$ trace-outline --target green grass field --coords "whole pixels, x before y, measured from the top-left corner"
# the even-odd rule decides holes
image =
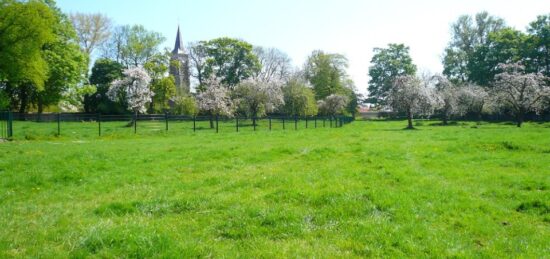
[[[406,122],[358,121],[344,127],[254,132],[248,128],[238,133],[228,130],[218,134],[211,131],[161,132],[112,134],[99,138],[91,124],[88,134],[81,134],[77,125],[60,138],[39,134],[39,130],[50,132],[56,129],[36,129],[34,140],[27,141],[22,134],[14,141],[0,144],[0,257],[211,257],[388,257],[547,257],[550,253],[550,124],[529,123],[519,130],[515,125],[462,123],[452,126],[435,126],[427,120],[416,130],[402,130]]]

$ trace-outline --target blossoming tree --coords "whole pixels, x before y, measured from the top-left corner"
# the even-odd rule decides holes
[[[494,90],[494,101],[501,107],[509,110],[516,119],[517,127],[521,127],[526,113],[534,111],[537,112],[544,108],[544,98],[550,97],[550,87],[546,82],[548,78],[539,73],[525,73],[525,67],[519,63],[511,64],[500,64],[498,68],[504,72],[495,75]]]
[[[282,90],[281,84],[275,80],[268,81],[270,82],[257,79],[248,79],[242,82],[235,88],[235,98],[240,110],[252,119],[255,126],[257,116],[261,116],[274,111],[284,104],[284,96]]]
[[[318,101],[318,105],[320,113],[327,115],[334,116],[343,112],[348,104],[349,100],[346,96],[339,95],[335,94],[332,94],[328,96],[323,100]]]
[[[151,79],[145,70],[140,67],[125,69],[123,72],[124,77],[113,82],[108,90],[107,95],[112,101],[117,102],[126,103],[127,109],[136,113],[145,113],[147,109],[147,104],[151,102],[154,94],[150,89],[149,86]]]
[[[205,90],[198,94],[197,99],[199,110],[208,114],[211,116],[210,123],[210,127],[213,128],[212,116],[216,116],[223,115],[229,116],[233,115],[234,107],[233,102],[230,97],[229,90],[222,84],[220,78],[210,77],[204,81]]]
[[[438,97],[430,86],[415,76],[408,75],[406,76],[398,76],[393,82],[393,86],[389,93],[388,100],[388,106],[395,111],[405,113],[408,120],[408,125],[407,129],[414,129],[412,122],[414,115],[431,115],[436,107],[441,103]]]

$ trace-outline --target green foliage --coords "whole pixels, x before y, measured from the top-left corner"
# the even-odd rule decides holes
[[[183,96],[178,96],[174,97],[174,112],[177,114],[185,115],[189,116],[193,116],[197,115],[199,111],[197,103],[194,97],[189,95],[185,95]]]
[[[176,95],[176,89],[175,78],[172,76],[166,76],[168,73],[170,65],[175,63],[179,66],[179,62],[171,62],[169,51],[162,54],[157,54],[150,58],[144,65],[144,67],[152,79],[150,87],[154,94],[153,100],[150,111],[153,112],[165,112],[169,107],[169,100]]]
[[[511,28],[506,28],[490,33],[488,36],[486,44],[475,47],[467,64],[468,76],[468,80],[482,86],[489,86],[494,79],[495,75],[501,71],[497,70],[498,64],[514,63],[522,60],[529,54],[528,43],[529,37],[522,32]]]
[[[126,67],[135,67],[143,65],[154,57],[159,54],[159,46],[166,40],[160,33],[146,30],[144,26],[140,25],[126,25],[115,28],[111,39],[107,45],[104,56],[112,59],[122,64]]]
[[[9,109],[10,101],[9,96],[6,92],[1,89],[0,90],[0,110],[7,110]]]
[[[117,113],[124,113],[125,108],[109,99],[106,94],[109,89],[110,85],[114,80],[122,78],[123,65],[115,61],[103,58],[97,60],[92,68],[92,70],[89,81],[92,85],[96,86],[97,90],[94,94],[84,96],[84,110],[89,113],[94,113],[98,112],[106,114]]]
[[[416,65],[414,65],[409,53],[410,48],[402,44],[389,44],[387,48],[375,48],[373,57],[371,60],[371,65],[369,68],[369,74],[370,78],[368,89],[369,93],[369,97],[368,101],[371,103],[384,105],[388,94],[392,87],[394,80],[399,76],[410,75],[414,75],[417,70]]]
[[[237,134],[233,129],[217,134],[208,129],[194,134],[188,123],[185,127],[188,133],[170,132],[183,126],[174,126],[166,133],[95,137],[79,140],[63,136],[54,140],[18,140],[0,145],[0,226],[0,257],[43,257],[47,258],[78,257],[110,258],[115,257],[232,257],[258,258],[317,257],[386,257],[483,258],[487,257],[542,258],[547,256],[549,229],[549,168],[550,139],[549,124],[528,123],[523,129],[517,129],[512,125],[485,123],[472,129],[473,121],[447,127],[430,126],[428,120],[415,131],[402,131],[403,121],[370,121],[353,123],[340,128],[276,131],[243,129]],[[78,128],[97,134],[96,124],[78,123]],[[49,131],[55,124],[33,123]],[[31,123],[15,121],[17,130]]]
[[[445,50],[443,61],[444,69],[443,74],[453,81],[465,82],[470,81],[470,76],[473,71],[471,69],[475,67],[469,66],[470,62],[476,57],[476,49],[482,46],[487,46],[489,41],[489,35],[494,32],[498,31],[506,27],[503,19],[489,15],[487,12],[480,12],[473,17],[468,15],[460,16],[456,22],[452,26],[452,31],[451,40],[448,46]]]
[[[223,84],[232,88],[237,85],[240,81],[248,78],[257,73],[261,69],[259,61],[255,54],[253,52],[253,46],[245,41],[224,37],[198,43],[203,46],[198,48],[206,53],[207,57],[204,67],[204,71],[201,75],[202,79],[215,76],[221,79]]]
[[[165,77],[151,81],[151,89],[155,94],[153,98],[152,106],[154,111],[158,112],[158,111],[162,112],[169,109],[169,100],[176,95],[176,89],[175,80],[173,76]]]
[[[542,72],[545,76],[550,77],[550,14],[538,16],[536,20],[532,22],[528,28],[528,32],[531,36],[531,41],[532,47],[531,58],[534,62],[530,65],[535,69],[531,69],[535,72]]]
[[[329,54],[319,50],[315,51],[309,56],[305,66],[305,78],[310,82],[313,87],[315,94],[317,100],[323,99],[332,94],[341,93],[344,88],[344,81],[347,80],[347,75],[346,70],[348,66],[348,61],[343,55],[337,54]]]
[[[289,81],[283,88],[284,100],[283,112],[287,115],[294,116],[310,116],[317,115],[318,109],[315,97],[315,94],[312,89],[308,87],[306,83],[298,79],[294,78]]]
[[[42,51],[45,44],[54,42],[56,38],[55,32],[53,26],[56,22],[56,17],[54,12],[46,5],[39,1],[30,1],[26,2],[14,1],[4,1],[1,3],[0,14],[0,80],[7,81],[14,87],[24,84],[32,84],[36,86],[38,90],[43,89],[44,83],[48,78],[48,63]]]
[[[56,37],[55,41],[45,45],[43,49],[43,55],[48,64],[49,70],[49,76],[45,83],[44,90],[35,92],[35,101],[38,106],[38,111],[41,112],[44,106],[53,105],[57,104],[62,98],[64,94],[72,88],[77,88],[84,78],[87,72],[88,60],[88,55],[82,52],[78,43],[78,38],[72,24],[66,15],[56,8],[54,8],[57,18],[57,22],[52,26]]]

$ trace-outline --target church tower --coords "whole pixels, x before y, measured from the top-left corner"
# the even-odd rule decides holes
[[[175,80],[176,88],[176,94],[180,95],[190,94],[190,84],[189,63],[189,59],[188,55],[184,52],[183,42],[181,38],[180,29],[178,25],[178,27],[174,50],[172,52],[170,67],[170,75],[174,76]]]

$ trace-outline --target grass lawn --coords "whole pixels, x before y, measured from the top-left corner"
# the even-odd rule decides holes
[[[249,128],[238,133],[229,129],[219,134],[209,131],[193,132],[108,135],[100,138],[95,135],[96,126],[90,125],[89,135],[50,137],[27,141],[21,135],[12,142],[0,144],[0,257],[168,257],[381,257],[547,257],[550,253],[550,124],[527,123],[521,130],[512,125],[463,123],[444,127],[425,122],[415,130],[402,130],[407,122],[366,122],[358,121],[340,128],[327,128],[252,132]]]

